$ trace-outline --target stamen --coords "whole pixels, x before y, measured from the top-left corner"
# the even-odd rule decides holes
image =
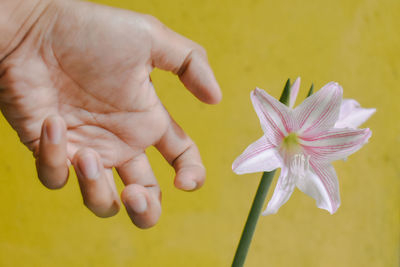
[[[295,154],[290,163],[289,170],[291,174],[292,175],[298,179],[304,179],[309,169],[309,160],[310,156],[308,154],[306,157],[302,154]]]
[[[282,190],[289,190],[290,186],[295,184],[298,180],[299,179],[304,179],[309,169],[309,160],[310,156],[308,154],[306,157],[302,154],[295,154],[291,159],[289,163],[289,172],[286,178],[281,182],[280,186]]]

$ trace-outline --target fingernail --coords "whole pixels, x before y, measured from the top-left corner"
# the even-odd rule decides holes
[[[132,210],[136,213],[142,213],[146,211],[147,209],[147,203],[146,198],[142,193],[139,193],[135,194],[130,200],[129,198],[128,204]]]
[[[59,121],[56,118],[52,117],[47,121],[45,128],[46,134],[49,142],[53,144],[59,144],[61,140],[62,128]]]
[[[182,186],[184,190],[193,190],[197,187],[197,183],[193,180],[185,180],[182,182]]]
[[[90,179],[97,179],[99,175],[99,170],[97,161],[95,156],[91,153],[87,153],[81,157],[78,163],[78,165],[79,169],[84,177]]]

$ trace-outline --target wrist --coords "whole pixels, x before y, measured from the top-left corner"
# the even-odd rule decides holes
[[[0,62],[2,62],[12,51],[16,49],[21,42],[52,1],[53,0],[0,0],[0,7]]]

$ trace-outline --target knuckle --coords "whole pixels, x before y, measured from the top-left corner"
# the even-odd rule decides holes
[[[207,52],[204,47],[198,44],[196,44],[196,46],[195,51],[202,56],[207,57]]]
[[[207,53],[204,47],[195,42],[190,40],[191,44],[192,42],[190,52],[189,54],[191,58],[200,57],[207,58]]]
[[[161,24],[161,22],[155,17],[149,14],[142,14],[142,18],[147,22],[150,24],[156,24],[154,25]]]
[[[141,24],[144,30],[151,33],[152,32],[157,30],[158,29],[166,27],[155,17],[151,15],[147,14],[141,14]]]

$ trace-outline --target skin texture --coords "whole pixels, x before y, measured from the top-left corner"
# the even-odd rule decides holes
[[[99,217],[108,217],[117,213],[120,206],[119,197],[113,180],[112,171],[114,166],[126,186],[121,194],[121,198],[133,223],[141,228],[148,228],[156,223],[161,213],[161,192],[145,153],[146,147],[155,146],[176,171],[175,186],[180,189],[190,191],[201,187],[205,178],[205,171],[196,145],[173,120],[157,96],[150,79],[150,74],[154,66],[177,74],[182,82],[197,98],[206,103],[215,104],[221,100],[221,92],[208,63],[206,53],[202,47],[170,30],[156,19],[150,16],[85,2],[67,1],[52,1],[43,11],[19,44],[12,49],[0,62],[0,108],[5,117],[18,134],[21,141],[34,153],[39,178],[45,186],[52,189],[61,188],[68,179],[68,168],[71,163],[76,171],[85,205]]]

